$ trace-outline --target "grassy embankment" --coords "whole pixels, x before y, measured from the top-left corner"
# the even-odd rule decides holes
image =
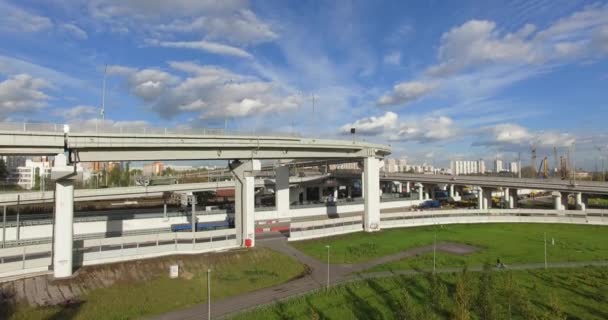
[[[359,263],[414,247],[433,244],[435,233],[438,242],[445,241],[462,243],[476,246],[480,251],[466,256],[459,256],[437,252],[437,267],[461,267],[467,264],[471,266],[487,263],[495,263],[497,258],[507,265],[518,263],[542,263],[544,259],[544,232],[547,236],[547,253],[549,262],[608,260],[608,227],[575,225],[543,224],[473,224],[471,225],[448,225],[384,230],[376,233],[356,233],[333,237],[291,243],[297,248],[322,261],[326,258],[327,250],[324,245],[331,245],[331,263]],[[427,253],[414,258],[410,258],[376,267],[373,271],[404,269],[432,269],[433,253]]]
[[[438,274],[435,279],[431,274],[414,276],[396,276],[388,278],[360,281],[337,286],[327,291],[323,291],[292,299],[235,316],[233,320],[314,319],[465,319],[602,319],[608,319],[608,268],[588,267],[586,268],[503,272],[489,271],[445,274]]]
[[[235,254],[234,252],[220,253],[204,256],[190,266],[186,266],[187,272],[183,271],[179,279],[169,279],[167,269],[151,280],[115,284],[107,288],[96,289],[82,296],[80,302],[67,306],[41,307],[36,308],[20,304],[14,307],[14,311],[4,310],[4,315],[12,314],[8,319],[20,320],[43,319],[132,319],[187,307],[207,301],[207,269],[211,268],[212,299],[224,298],[285,282],[300,275],[305,271],[305,267],[290,257],[262,248],[255,249]]]

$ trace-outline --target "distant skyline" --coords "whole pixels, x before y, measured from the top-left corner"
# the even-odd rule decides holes
[[[529,162],[532,145],[538,149],[538,158],[553,157],[554,146],[562,156],[574,144],[577,166],[594,170],[596,161],[608,155],[608,1],[539,0],[495,1],[369,1],[121,0],[0,1],[0,103],[0,121],[68,122],[93,125],[99,117],[103,74],[107,66],[106,121],[109,125],[224,128],[225,122],[231,130],[298,132],[304,136],[350,139],[350,127],[357,128],[357,138],[392,144],[395,158],[407,157],[412,162],[447,166],[450,159],[515,159],[521,151],[523,166]]]

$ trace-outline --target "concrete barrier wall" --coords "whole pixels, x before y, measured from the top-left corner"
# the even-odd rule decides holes
[[[170,228],[171,224],[189,223],[188,217],[170,217],[166,220],[161,217],[158,218],[132,219],[126,220],[90,221],[92,222],[74,222],[74,235],[82,235],[99,233],[128,232],[140,231],[150,229],[157,229]],[[41,238],[52,238],[52,224],[42,225],[20,226],[20,239],[25,240]],[[211,215],[197,215],[198,222],[222,221],[226,219],[226,214],[215,214]],[[12,241],[16,240],[16,227],[6,228],[6,241]]]
[[[353,216],[349,217],[300,222],[291,224],[290,236],[288,240],[290,241],[310,239],[342,234],[355,232],[363,230],[362,225],[362,216]]]
[[[442,224],[492,223],[554,223],[577,224],[602,225],[608,225],[608,215],[599,214],[589,215],[586,211],[564,210],[560,211],[552,210],[510,209],[490,209],[488,210],[452,210],[420,211],[397,213],[386,214],[381,217],[381,228],[391,228],[424,226]]]
[[[197,254],[207,252],[224,250],[239,247],[236,241],[236,234],[234,229],[221,229],[223,230],[204,231],[193,233],[189,232],[165,233],[97,239],[79,240],[74,241],[74,263],[84,266],[148,258],[178,254]],[[52,243],[36,245],[15,247],[0,249],[0,261],[7,259],[7,263],[0,263],[0,279],[17,275],[46,271],[52,263],[51,259]],[[45,257],[38,258],[41,254]]]

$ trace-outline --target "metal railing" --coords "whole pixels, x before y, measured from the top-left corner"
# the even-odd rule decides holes
[[[220,136],[226,135],[247,136],[274,136],[299,137],[300,133],[290,132],[275,132],[250,130],[228,131],[222,128],[193,128],[189,127],[173,128],[156,127],[146,125],[113,123],[115,122],[96,120],[91,122],[75,123],[68,124],[70,133],[123,134],[152,135],[187,135]],[[47,123],[39,122],[0,122],[0,131],[60,133],[64,133],[64,124]]]

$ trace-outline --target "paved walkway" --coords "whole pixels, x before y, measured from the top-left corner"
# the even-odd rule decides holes
[[[284,238],[270,238],[256,241],[256,245],[263,246],[293,257],[309,267],[310,272],[302,277],[293,280],[286,283],[228,298],[212,301],[211,312],[212,319],[224,318],[239,312],[286,299],[310,293],[323,288],[327,285],[327,264],[313,258],[294,248]],[[433,251],[433,245],[414,248],[359,264],[330,264],[330,278],[333,284],[364,279],[387,277],[401,274],[408,275],[415,275],[426,271],[407,270],[390,272],[357,273],[375,266]],[[176,320],[207,319],[207,303],[149,318],[156,320]],[[457,254],[467,254],[477,251],[475,247],[457,243],[441,242],[436,245],[436,251]],[[552,263],[551,267],[562,267],[566,268],[593,265],[608,266],[608,261],[591,262]],[[543,268],[544,264],[524,264],[520,265],[509,266],[509,269],[534,269]],[[462,268],[445,268],[436,270],[436,272],[447,273],[460,271]],[[470,268],[471,271],[482,270],[478,268]]]

